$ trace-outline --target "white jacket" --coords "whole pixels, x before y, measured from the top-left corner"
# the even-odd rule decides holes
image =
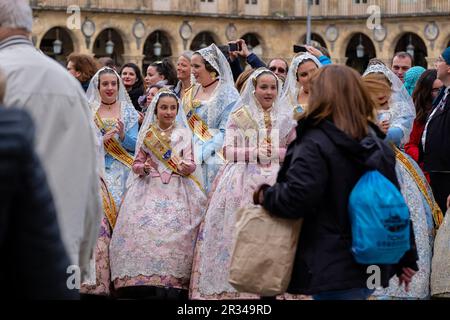
[[[73,264],[79,265],[83,274],[88,271],[89,262],[97,239],[102,215],[102,206],[100,201],[99,172],[97,161],[94,124],[87,100],[79,82],[60,65],[37,50],[26,37],[15,36],[0,42],[0,66],[7,78],[5,106],[22,108],[30,112],[36,127],[36,149],[46,172],[49,185],[52,192],[58,215],[58,220],[63,241]]]

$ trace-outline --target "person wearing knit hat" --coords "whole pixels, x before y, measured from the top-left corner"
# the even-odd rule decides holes
[[[433,105],[433,110],[428,119],[422,138],[423,156],[425,168],[430,174],[431,186],[436,199],[442,211],[446,212],[446,207],[447,198],[450,193],[450,94],[450,47],[448,47],[436,61],[437,76],[444,84],[443,88]]]
[[[404,85],[410,96],[412,96],[413,92],[420,77],[426,70],[426,69],[420,66],[415,66],[408,70],[405,74],[404,80]]]

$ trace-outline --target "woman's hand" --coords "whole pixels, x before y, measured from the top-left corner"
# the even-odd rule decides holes
[[[447,209],[449,209],[450,207],[450,194],[447,199]]]
[[[264,198],[263,185],[261,185],[255,189],[253,196],[253,201],[255,205],[262,205],[264,201]]]
[[[142,125],[143,121],[145,117],[145,114],[142,112],[138,112],[139,117],[138,120],[139,125]]]
[[[408,292],[409,290],[409,285],[411,282],[412,281],[412,277],[416,274],[416,271],[415,271],[410,268],[402,268],[403,273],[399,276],[399,283],[400,287],[404,282],[405,286],[405,291]]]
[[[147,158],[144,164],[144,172],[147,176],[149,174],[152,167],[152,162],[151,158]]]
[[[313,46],[305,45],[306,50],[311,54],[317,58],[321,57],[322,55],[323,57],[323,53],[321,51],[314,47]]]
[[[117,123],[116,128],[117,128],[117,132],[119,135],[120,140],[123,141],[125,138],[124,123],[119,119],[117,119]]]
[[[183,161],[181,161],[177,168],[178,168],[179,173],[183,175],[184,176],[189,176],[191,172],[191,166]]]
[[[117,128],[115,128],[111,130],[106,133],[103,137],[103,142],[106,143],[112,139],[114,138],[115,134],[119,133],[118,132]]]
[[[251,53],[245,41],[246,40],[240,39],[236,41],[241,47],[241,50],[239,51],[238,52],[239,55],[246,59]]]
[[[379,123],[378,122],[378,126],[383,133],[386,134],[387,134],[388,131],[390,127],[390,122],[389,120],[385,120],[383,121]]]

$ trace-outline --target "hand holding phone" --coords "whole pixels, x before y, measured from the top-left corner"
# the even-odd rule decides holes
[[[229,43],[229,51],[231,52],[235,52],[243,50],[239,47],[241,47],[239,43]]]

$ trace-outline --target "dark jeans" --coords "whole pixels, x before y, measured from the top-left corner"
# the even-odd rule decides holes
[[[353,289],[334,291],[323,292],[313,296],[314,301],[315,300],[366,300],[370,297],[369,296],[375,291],[370,289],[364,288],[356,288],[358,289]]]
[[[446,213],[447,209],[446,204],[447,198],[450,194],[450,173],[429,172],[431,182],[430,184],[433,192],[434,198],[444,214]]]

